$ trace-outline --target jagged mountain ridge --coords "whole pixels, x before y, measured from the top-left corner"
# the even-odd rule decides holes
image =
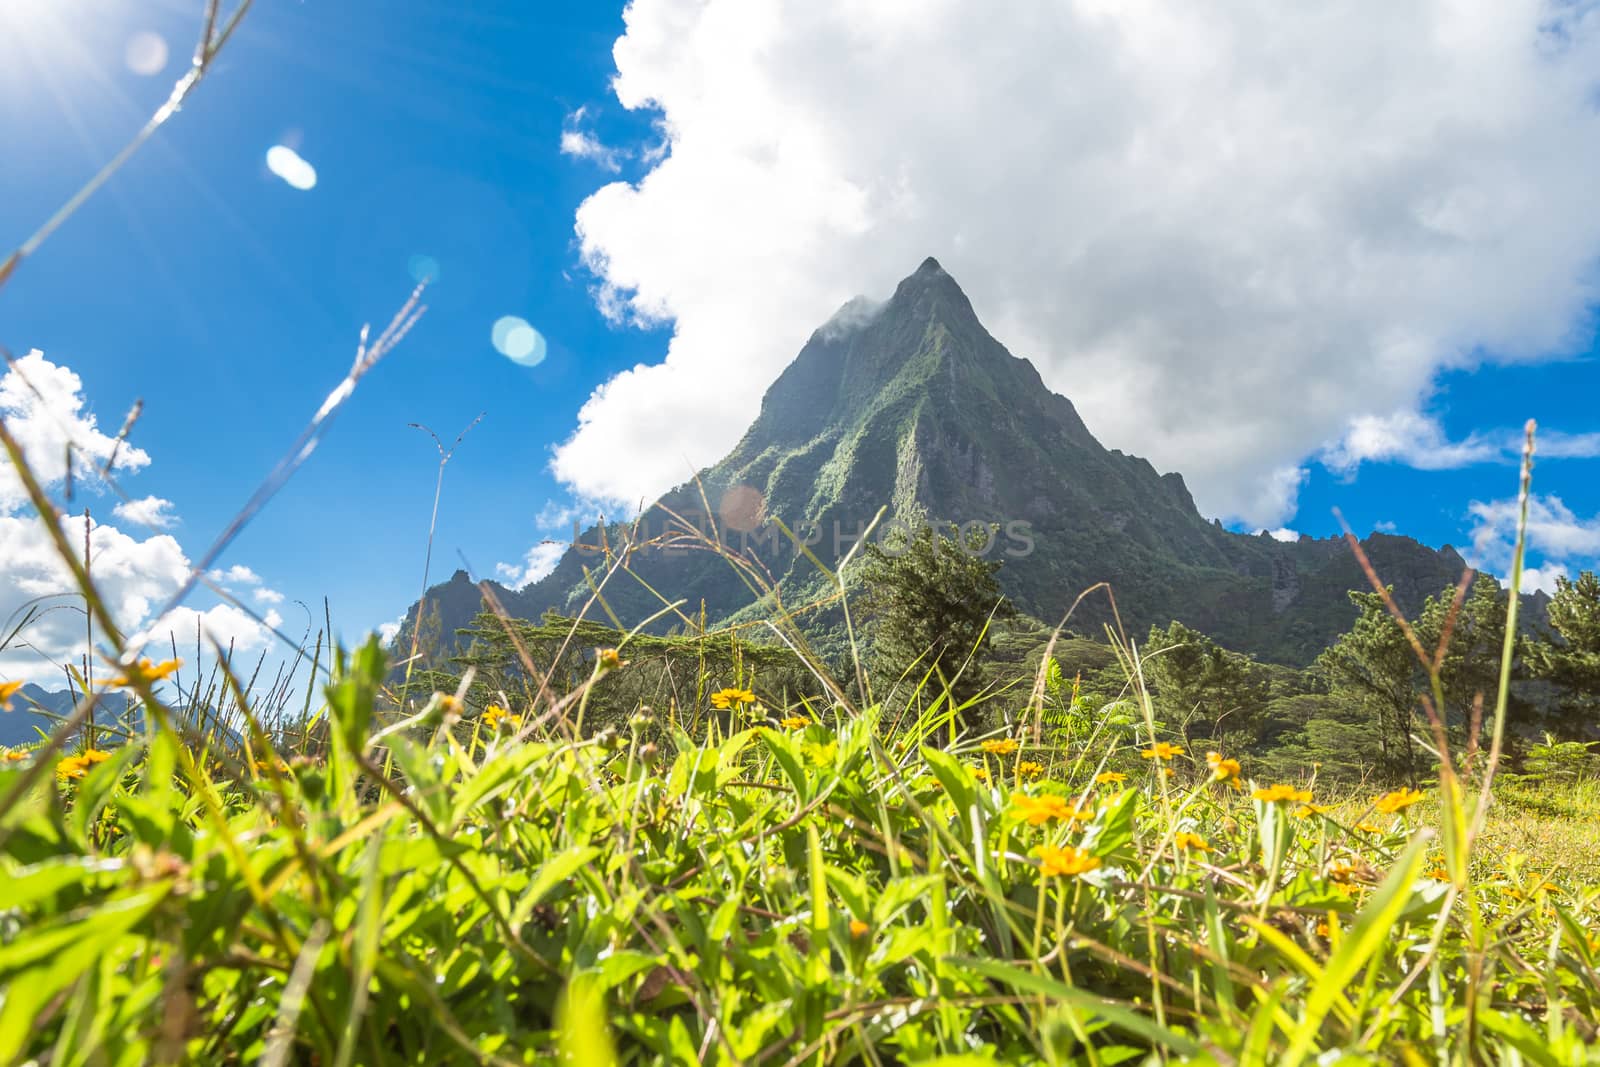
[[[882,304],[853,300],[814,334],[769,389],[748,432],[725,458],[645,511],[646,531],[660,532],[668,511],[714,525],[732,550],[755,552],[779,580],[790,605],[821,591],[819,572],[770,522],[779,519],[827,563],[837,559],[883,506],[895,518],[916,514],[956,523],[994,523],[1002,528],[991,551],[1005,559],[1000,584],[1022,610],[1054,623],[1084,588],[1109,580],[1120,617],[1133,633],[1176,618],[1234,648],[1275,662],[1306,663],[1355,618],[1345,591],[1366,586],[1353,555],[1342,539],[1302,539],[1296,544],[1234,533],[1200,515],[1179,473],[1160,474],[1146,460],[1100,446],[1066,397],[1050,392],[1030,362],[1014,356],[985,330],[957,282],[930,257]],[[643,584],[622,574],[607,590],[607,603],[627,625],[662,607],[644,583],[667,595],[687,597],[713,621],[759,613],[754,596],[726,562],[707,552],[652,553],[633,560]],[[1465,563],[1452,548],[1429,549],[1410,538],[1373,534],[1362,544],[1407,609],[1458,579]],[[546,578],[520,591],[496,589],[503,605],[518,617],[537,617],[549,609],[573,613],[590,595],[583,568],[598,561],[598,553],[575,546]],[[477,593],[461,573],[430,591],[444,634],[468,624]],[[1096,595],[1073,617],[1076,628],[1090,631],[1110,617],[1109,600]],[[578,544],[617,543],[620,527],[584,531]]]

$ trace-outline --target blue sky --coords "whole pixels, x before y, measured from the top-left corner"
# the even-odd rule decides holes
[[[1545,556],[1570,568],[1593,564],[1600,482],[1593,318],[1600,227],[1579,153],[1547,161],[1537,147],[1594,132],[1563,61],[1492,53],[1513,103],[1501,126],[1528,132],[1443,143],[1403,164],[1349,175],[1284,156],[1246,173],[1155,105],[1126,120],[1161,135],[1168,153],[1195,163],[1188,186],[1150,189],[1125,151],[1111,185],[1130,209],[1077,246],[1086,224],[1116,215],[1094,200],[1107,194],[1086,162],[1121,102],[1085,111],[1084,99],[1140,97],[1117,89],[1115,64],[1094,65],[1101,28],[970,22],[939,4],[906,47],[886,12],[849,25],[825,6],[642,1],[625,27],[620,4],[259,2],[191,103],[0,291],[0,343],[71,368],[106,434],[138,396],[146,402],[133,442],[150,458],[127,489],[173,502],[171,533],[192,558],[228,520],[350,364],[359,326],[382,323],[407,296],[419,256],[438,264],[426,314],[400,348],[360,388],[304,471],[234,545],[223,564],[245,566],[265,587],[313,604],[328,600],[346,633],[394,619],[417,593],[436,466],[427,436],[407,427],[420,421],[447,438],[485,413],[449,467],[434,557],[436,581],[465,560],[485,576],[565,526],[547,519],[577,500],[588,514],[688,474],[690,462],[713,462],[752,416],[760,392],[828,311],[858,291],[883,296],[923,255],[937,255],[1016,354],[1032,357],[1108,443],[1184,471],[1206,511],[1238,527],[1337,533],[1336,505],[1360,532],[1388,525],[1432,544],[1465,544],[1488,521],[1470,509],[1511,497],[1513,459],[1466,449],[1446,469],[1423,469],[1428,435],[1455,446],[1510,438],[1526,417],[1574,438],[1573,457],[1538,467],[1538,492],[1556,498]],[[21,0],[0,16],[0,243],[12,247],[132,134],[181,72],[198,26],[198,2]],[[1321,59],[1271,100],[1287,128],[1339,142],[1348,76],[1369,79]],[[1171,94],[1235,123],[1244,92],[1208,69]],[[520,315],[548,340],[548,357],[525,368],[490,342],[495,321]],[[1452,56],[1422,51],[1394,70],[1394,99],[1406,98],[1408,77],[1449,83]],[[296,190],[265,167],[273,145],[289,145],[310,163],[318,181]],[[918,84],[917,56],[941,63],[953,88],[923,111],[903,85]],[[158,74],[130,70],[129,42],[158,35],[171,56]],[[1354,228],[1383,285],[1325,253]],[[1238,36],[1229,54],[1246,63],[1261,29],[1242,12],[1220,30]],[[1529,31],[1540,6],[1517,2],[1484,39]],[[1414,25],[1351,26],[1353,50],[1418,30]],[[1385,419],[1387,445],[1360,450],[1351,419]],[[1271,284],[1240,285],[1256,269],[1283,280],[1269,314],[1253,303]],[[1515,171],[1520,201],[1489,181],[1486,159]],[[640,363],[591,410],[576,438],[580,409],[596,388]],[[1421,218],[1434,245],[1383,244]],[[1202,69],[1165,55],[1151,85]],[[1350,295],[1328,298],[1319,280],[1351,271]],[[1593,48],[1594,20],[1569,30],[1571,48]],[[1172,398],[1128,384],[1172,374]],[[1028,51],[1066,42],[1059,66]],[[976,33],[1017,51],[963,46]],[[1128,53],[1150,27],[1120,28]],[[300,609],[281,606],[286,629],[302,626]],[[1448,119],[1399,116],[1434,131]]]

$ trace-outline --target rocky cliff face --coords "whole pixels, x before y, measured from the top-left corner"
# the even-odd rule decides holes
[[[822,590],[821,574],[794,540],[829,565],[842,557],[882,508],[890,524],[932,521],[951,529],[995,529],[987,552],[1005,560],[999,580],[1020,608],[1053,624],[1085,587],[1110,581],[1121,618],[1135,632],[1176,618],[1234,648],[1280,662],[1306,663],[1354,619],[1345,591],[1366,586],[1351,551],[1339,538],[1288,543],[1232,533],[1200,516],[1179,473],[1160,474],[1145,460],[1099,446],[1067,398],[1049,391],[1030,362],[1012,355],[984,329],[954,278],[929,258],[881,305],[858,298],[818,329],[769,390],[749,431],[728,456],[645,511],[641,524],[651,536],[669,527],[673,513],[715,533],[730,551],[748,554],[769,569],[791,606]],[[714,553],[650,551],[633,557],[632,571],[607,589],[607,602],[625,624],[635,623],[663,606],[651,589],[704,606],[712,621],[765,610],[734,570]],[[1433,550],[1407,538],[1373,534],[1362,544],[1408,609],[1457,580],[1465,564],[1452,549]],[[593,546],[619,540],[621,528],[587,530],[550,576],[521,592],[499,591],[512,613],[533,618],[549,608],[573,613],[590,594],[583,570],[602,558]],[[460,576],[429,593],[439,605],[445,634],[468,621],[475,590]],[[1073,617],[1080,630],[1110,618],[1109,600],[1097,596]]]

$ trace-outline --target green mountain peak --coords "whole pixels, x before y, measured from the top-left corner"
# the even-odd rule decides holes
[[[674,513],[719,536],[726,550],[760,560],[792,606],[827,591],[820,572],[781,530],[788,529],[829,566],[847,553],[883,508],[892,522],[928,521],[995,531],[989,550],[1004,558],[1000,583],[1022,610],[1054,623],[1090,585],[1109,581],[1117,603],[1097,594],[1072,617],[1080,631],[1117,617],[1135,633],[1176,618],[1233,648],[1276,661],[1307,662],[1355,617],[1345,591],[1366,586],[1347,544],[1337,538],[1291,543],[1230,532],[1201,516],[1179,473],[1159,473],[1147,460],[1100,446],[1067,398],[1049,390],[1032,364],[1013,355],[985,329],[957,281],[930,256],[882,302],[856,297],[820,326],[769,388],[748,431],[724,459],[666,495],[641,516],[645,536],[660,535]],[[728,562],[710,551],[638,552],[605,593],[609,608],[630,625],[660,610],[660,594],[704,602],[708,620],[748,617],[765,610]],[[575,613],[591,593],[583,568],[600,565],[600,543],[619,544],[625,527],[587,530],[548,577],[523,590],[496,593],[511,613],[536,618],[548,609]],[[1363,544],[1406,607],[1456,581],[1465,564],[1450,548],[1435,551],[1407,538],[1374,535]],[[431,592],[445,634],[471,620],[457,617],[464,591],[456,582]]]

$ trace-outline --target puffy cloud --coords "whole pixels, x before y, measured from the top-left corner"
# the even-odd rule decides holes
[[[171,501],[155,496],[141,498],[118,502],[113,508],[114,516],[125,521],[155,529],[169,529],[177,524],[178,519]]]
[[[1552,596],[1557,590],[1556,578],[1568,576],[1567,568],[1559,564],[1524,569],[1519,591],[1525,594],[1542,592]],[[1501,579],[1501,587],[1508,587],[1509,579]]]
[[[1555,578],[1577,567],[1592,569],[1600,558],[1600,515],[1584,518],[1577,515],[1559,497],[1535,495],[1530,498],[1526,537],[1527,551],[1531,565],[1525,566],[1521,587],[1525,593],[1538,589],[1553,592]],[[1474,501],[1468,506],[1472,522],[1470,563],[1500,575],[1503,586],[1509,583],[1505,575],[1510,569],[1519,517],[1519,502],[1515,497],[1486,502]]]
[[[252,597],[256,602],[267,605],[274,605],[282,603],[285,599],[284,595],[276,590],[264,587],[258,587],[252,591]]]
[[[269,610],[263,617],[264,625],[244,611],[230,604],[220,604],[203,610],[181,605],[139,634],[140,639],[148,639],[156,650],[176,645],[181,656],[185,650],[194,648],[197,637],[201,640],[202,655],[210,652],[213,644],[236,654],[264,650],[272,640],[271,630],[281,625],[283,618],[275,611]]]
[[[604,169],[615,173],[621,170],[621,162],[626,154],[620,150],[604,145],[595,134],[582,128],[587,115],[587,108],[581,107],[568,116],[561,134],[559,145],[562,154],[590,161]]]
[[[35,515],[0,516],[0,616],[7,634],[33,611],[33,618],[19,633],[17,644],[0,651],[0,675],[60,679],[60,663],[78,661],[85,649],[85,617],[80,596],[45,527]],[[164,533],[140,540],[108,525],[93,523],[90,535],[90,566],[93,579],[113,617],[124,627],[140,625],[183,582],[190,565],[177,541]],[[59,519],[68,543],[81,552],[85,520],[82,515],[68,515]]]
[[[72,476],[82,484],[97,483],[97,470],[115,455],[113,469],[119,473],[131,473],[149,465],[149,454],[103,433],[93,412],[87,411],[81,380],[70,368],[50,362],[36,349],[20,359],[0,379],[0,415],[22,449],[28,465],[40,482],[48,486],[64,482],[68,473],[68,454],[72,457]],[[29,503],[18,474],[9,462],[0,462],[0,513],[12,513]]]
[[[1505,455],[1507,441],[1489,440],[1474,434],[1461,441],[1450,441],[1436,419],[1413,411],[1400,411],[1384,416],[1362,415],[1352,419],[1341,441],[1323,452],[1323,461],[1330,469],[1351,475],[1362,462],[1397,462],[1422,470],[1451,469],[1501,458]]]
[[[565,542],[547,540],[531,546],[522,564],[497,563],[496,572],[512,589],[520,589],[544,577],[554,570],[568,546]]]
[[[1600,209],[1591,181],[1600,164],[1600,8],[1535,0],[1469,5],[1440,0],[1357,9],[1236,1],[1199,6],[1084,0],[992,10],[951,0],[863,5],[825,0],[633,0],[615,48],[617,97],[626,108],[657,109],[669,150],[637,183],[612,182],[583,202],[575,226],[603,308],[619,320],[673,323],[666,361],[623,371],[594,392],[552,463],[556,474],[582,495],[636,504],[724,454],[755,415],[760,394],[814,328],[857,292],[881,296],[930,253],[957,277],[994,333],[1073,400],[1102,440],[1183,472],[1204,511],[1271,528],[1292,513],[1302,463],[1365,417],[1415,412],[1442,367],[1545,356],[1582,340],[1597,291]]]
[[[262,579],[249,567],[240,564],[235,564],[226,569],[218,568],[208,572],[208,577],[214,582],[222,584],[259,585]]]
[[[8,462],[0,461],[0,633],[16,636],[0,653],[0,678],[23,678],[59,686],[62,663],[79,664],[90,646],[83,603],[68,567],[59,557],[49,529],[24,497],[16,471]],[[180,645],[194,640],[195,627],[243,650],[265,648],[270,632],[245,612],[226,603],[208,608],[181,607],[158,621],[152,616],[186,581],[192,565],[178,541],[166,532],[140,537],[77,513],[57,518],[67,543],[81,556],[87,522],[89,570],[99,594],[119,626],[135,641],[149,634],[163,646],[174,633]],[[122,474],[138,471],[151,463],[146,452],[103,434],[85,400],[79,375],[34,351],[0,379],[0,411],[47,492],[60,488],[68,477],[67,444],[72,442],[73,476],[80,486],[98,487],[97,470],[114,456],[113,470]],[[159,528],[174,519],[172,502],[151,496],[119,503],[112,509],[118,520]],[[218,575],[225,582],[258,585],[260,580],[248,567],[237,565]],[[104,637],[96,626],[92,642],[98,646]],[[276,625],[276,613],[267,613],[268,626]]]

